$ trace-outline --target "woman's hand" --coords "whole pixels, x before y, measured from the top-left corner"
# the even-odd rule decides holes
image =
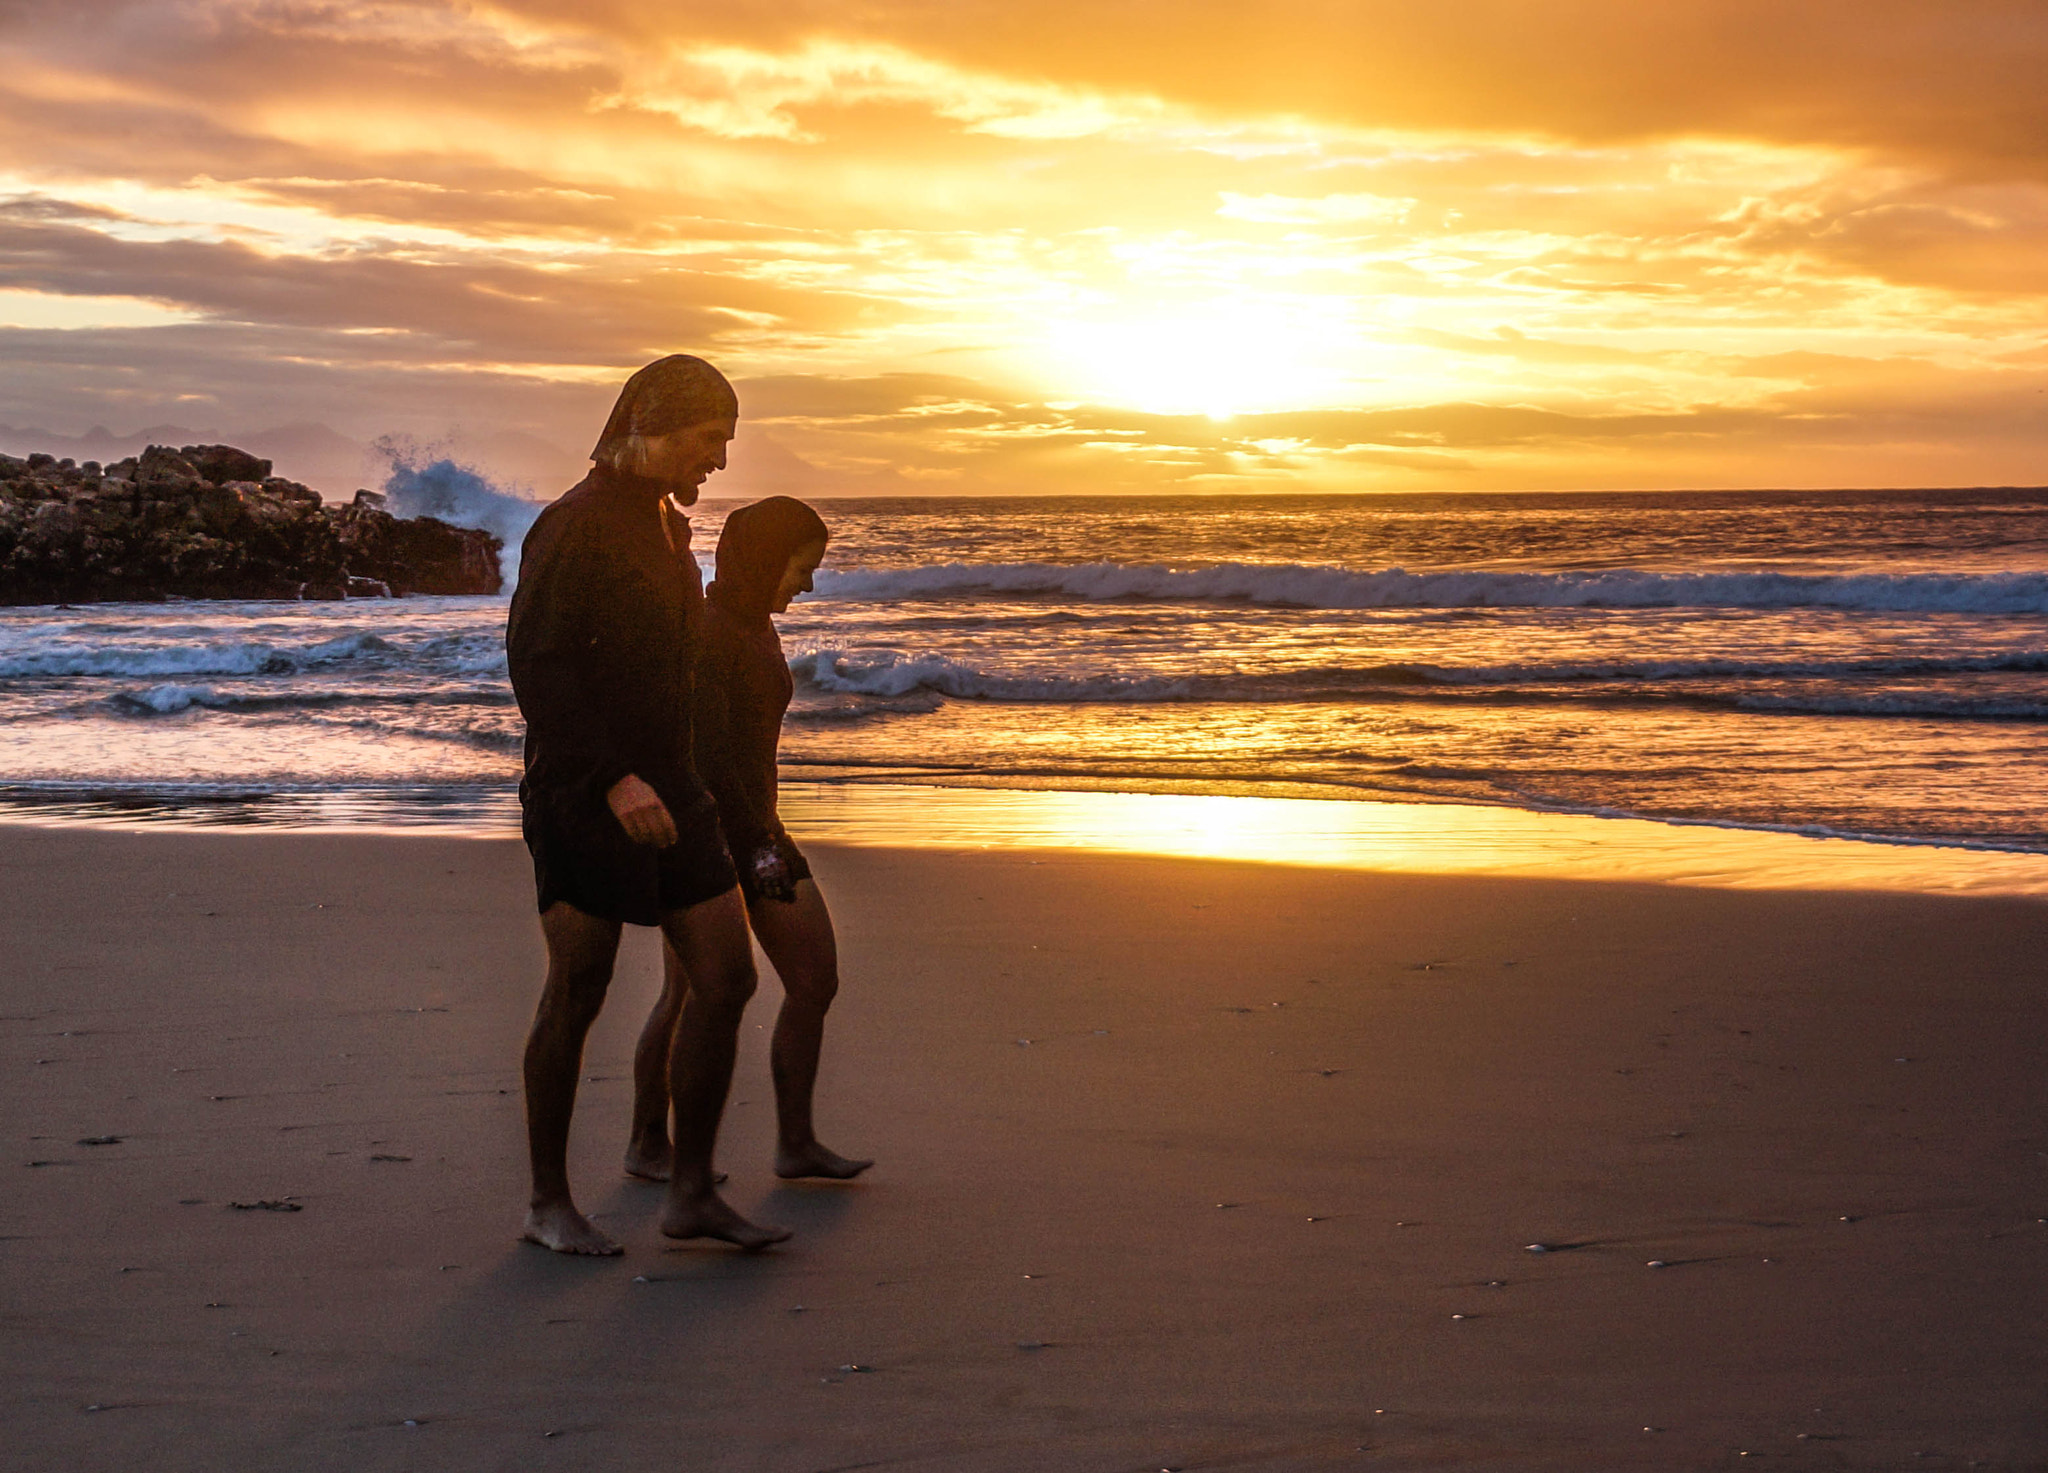
[[[756,851],[750,861],[751,874],[758,892],[761,896],[783,902],[793,902],[796,898],[795,883],[790,874],[789,866],[779,847],[771,843]]]
[[[670,847],[678,841],[678,833],[670,812],[654,789],[636,775],[629,774],[613,785],[606,793],[607,804],[630,839],[636,843],[662,849]]]

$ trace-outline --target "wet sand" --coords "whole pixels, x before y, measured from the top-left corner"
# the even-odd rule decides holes
[[[512,842],[413,837],[143,833],[0,826],[7,1197],[0,1214],[8,1375],[0,1466],[25,1468],[913,1470],[1722,1467],[1743,1452],[1805,1467],[2039,1468],[2048,1462],[2048,915],[2042,902],[1326,871],[1069,852],[813,849],[847,952],[821,1094],[827,1143],[882,1163],[854,1185],[776,1185],[763,1043],[775,987],[754,1004],[723,1155],[736,1205],[798,1229],[789,1248],[754,1258],[658,1238],[658,1191],[620,1175],[631,1039],[657,982],[652,938],[636,933],[589,1053],[572,1165],[583,1205],[628,1246],[623,1260],[569,1261],[514,1242],[524,1193],[517,1057],[541,964],[523,851]]]

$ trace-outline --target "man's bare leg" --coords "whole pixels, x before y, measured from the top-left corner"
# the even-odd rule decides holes
[[[711,1160],[733,1072],[738,1030],[756,983],[744,906],[736,887],[708,902],[662,916],[662,928],[689,982],[670,1053],[668,1076],[675,1114],[672,1174],[660,1231],[674,1238],[712,1237],[748,1249],[764,1248],[790,1237],[787,1229],[751,1223],[729,1206],[717,1192]]]
[[[672,1150],[668,1131],[671,1102],[668,1073],[669,1056],[689,981],[671,945],[664,941],[664,987],[639,1036],[634,1059],[635,1092],[631,1127],[624,1165],[627,1174],[649,1181],[666,1182],[671,1178]]]
[[[574,1206],[566,1174],[567,1146],[586,1036],[602,1005],[610,980],[620,932],[619,923],[595,917],[559,902],[541,916],[549,957],[548,973],[526,1047],[523,1069],[533,1192],[521,1237],[555,1251],[574,1254],[617,1255],[621,1246],[590,1223]]]
[[[785,995],[773,1036],[771,1063],[778,1110],[778,1143],[774,1168],[780,1178],[850,1179],[870,1167],[873,1160],[842,1157],[819,1143],[813,1125],[813,1098],[826,1014],[838,990],[836,938],[828,909],[814,881],[799,881],[793,902],[763,897],[748,906],[755,933],[783,985]]]

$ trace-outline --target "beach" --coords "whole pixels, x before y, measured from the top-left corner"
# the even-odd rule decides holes
[[[720,1158],[735,1206],[797,1230],[786,1248],[752,1257],[657,1235],[658,1190],[620,1174],[632,1040],[659,980],[651,934],[630,932],[609,1006],[591,1038],[570,1165],[581,1204],[627,1246],[621,1260],[570,1261],[515,1242],[525,1190],[518,1057],[543,962],[524,850],[507,838],[0,825],[0,907],[9,939],[5,1087],[13,1188],[1,1215],[10,1375],[0,1466],[30,1468],[914,1470],[1720,1467],[1745,1453],[1815,1467],[2041,1467],[2048,1459],[2047,909],[2036,899],[1391,872],[1040,848],[809,846],[839,920],[847,985],[833,1014],[820,1095],[824,1140],[880,1162],[856,1184],[777,1185],[764,1042],[777,991],[768,977],[751,1010]]]

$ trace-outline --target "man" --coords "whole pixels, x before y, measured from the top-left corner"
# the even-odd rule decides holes
[[[670,1037],[642,1039],[643,1068],[665,1069],[676,1116],[670,1185],[660,1231],[674,1238],[712,1237],[754,1250],[784,1240],[788,1231],[747,1221],[716,1192],[711,1157],[732,1074],[738,1027],[755,982],[744,906],[713,801],[691,766],[690,629],[703,593],[685,522],[670,500],[690,506],[708,475],[723,468],[739,407],[730,383],[702,359],[676,354],[647,366],[630,378],[594,451],[592,474],[543,512],[526,538],[506,635],[512,686],[527,724],[522,829],[532,855],[550,965],[523,1061],[533,1192],[522,1237],[561,1253],[612,1255],[622,1249],[577,1211],[566,1179],[567,1142],[585,1038],[607,992],[623,923],[659,925],[685,968],[690,988]]]

